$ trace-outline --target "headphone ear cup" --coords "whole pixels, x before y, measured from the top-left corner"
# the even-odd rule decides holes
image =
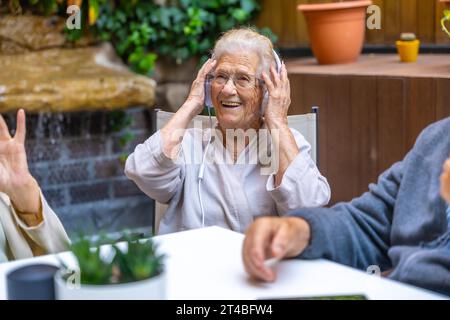
[[[261,116],[264,116],[265,110],[268,104],[268,100],[269,96],[268,92],[267,87],[264,86],[264,92],[261,107]],[[273,52],[276,64],[277,72],[279,75],[281,72],[282,64],[281,60],[275,50],[272,50]]]
[[[277,73],[279,74],[281,73],[282,63],[280,58],[276,52],[276,51],[272,49],[274,56],[276,65]]]
[[[268,102],[268,93],[267,89],[264,89],[263,100],[262,98],[261,109],[261,116],[264,116],[265,110],[267,106]]]

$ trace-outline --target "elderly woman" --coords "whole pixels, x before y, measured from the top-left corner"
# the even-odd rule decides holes
[[[57,217],[45,200],[36,181],[29,172],[27,162],[24,144],[25,140],[25,111],[19,110],[17,117],[17,128],[15,136],[11,138],[7,125],[0,114],[0,263],[15,259],[28,258],[38,255],[66,250],[69,239],[62,225]]]
[[[155,200],[169,205],[161,221],[159,234],[215,225],[243,233],[257,216],[276,214],[282,215],[291,210],[303,207],[312,207],[326,205],[330,198],[330,189],[326,179],[321,175],[310,155],[310,146],[300,133],[288,127],[287,113],[290,102],[290,88],[285,65],[279,65],[280,73],[276,71],[276,58],[269,39],[249,29],[230,30],[218,40],[214,48],[212,57],[202,67],[193,83],[188,98],[166,125],[137,147],[126,161],[125,174],[136,183],[142,191]],[[264,129],[270,129],[271,157],[278,157],[276,168],[269,174],[264,174],[260,163],[245,163],[245,159],[258,148],[259,136],[246,135],[241,141],[229,133],[241,131],[258,131]],[[205,106],[205,96],[210,94],[219,124],[213,129],[186,129],[191,121]],[[206,153],[208,158],[204,168],[201,160]],[[192,149],[199,160],[192,161]],[[210,82],[206,87],[210,92],[205,92],[205,81]]]

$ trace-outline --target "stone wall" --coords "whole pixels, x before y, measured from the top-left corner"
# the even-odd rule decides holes
[[[108,233],[127,229],[131,229],[148,234],[151,232],[151,214],[153,210],[153,202],[123,175],[123,164],[119,159],[121,155],[131,153],[136,145],[144,141],[151,133],[150,113],[147,109],[136,107],[123,111],[132,117],[133,123],[127,130],[134,134],[134,139],[124,147],[119,144],[124,132],[111,132],[109,122],[109,111],[27,114],[27,135],[26,146],[30,170],[40,184],[46,198],[71,236],[80,231],[91,234],[103,231]],[[4,116],[10,128],[15,128],[15,113],[9,113]]]
[[[174,62],[163,57],[158,57],[155,67],[153,78],[157,83],[156,92],[156,105],[165,111],[176,112],[184,102],[188,96],[193,81],[196,77],[199,69],[199,59],[195,58],[191,58],[179,65]]]

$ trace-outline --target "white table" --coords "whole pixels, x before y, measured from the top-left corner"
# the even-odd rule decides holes
[[[282,261],[277,265],[278,275],[277,281],[273,283],[263,283],[251,281],[245,272],[241,257],[241,249],[244,235],[216,227],[195,230],[160,236],[155,238],[159,244],[159,249],[167,255],[166,264],[167,272],[167,295],[169,299],[245,299],[322,296],[364,294],[370,299],[443,299],[447,298],[432,292],[368,274],[348,267],[324,260],[309,261],[297,260]],[[40,257],[0,264],[0,299],[6,299],[6,273],[17,266],[31,263],[42,262],[57,263],[54,255]],[[70,263],[73,258],[70,253],[63,253],[59,256]]]

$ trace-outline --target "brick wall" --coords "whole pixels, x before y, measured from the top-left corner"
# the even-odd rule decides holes
[[[112,232],[130,229],[147,233],[151,232],[151,214],[153,210],[153,202],[123,175],[123,164],[119,161],[120,155],[131,153],[136,145],[144,141],[151,133],[150,111],[137,107],[124,111],[134,120],[128,128],[118,132],[111,132],[110,118],[111,112],[80,112],[76,113],[27,115],[27,134],[26,147],[30,171],[38,181],[46,198],[61,220],[69,234],[73,236],[80,231],[86,233]],[[121,147],[120,140],[125,130],[134,134],[133,140]],[[15,114],[5,115],[9,128],[15,128]]]

